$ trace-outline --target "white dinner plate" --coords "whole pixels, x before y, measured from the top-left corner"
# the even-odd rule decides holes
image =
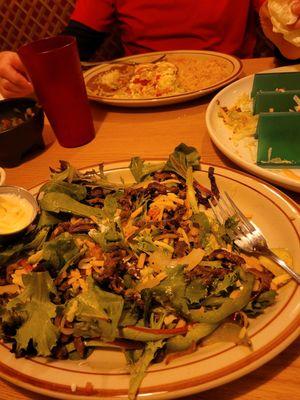
[[[232,132],[224,123],[222,119],[219,115],[219,105],[229,107],[237,102],[243,93],[250,94],[252,87],[254,75],[251,75],[236,81],[220,91],[212,100],[209,105],[206,112],[206,124],[211,138],[215,145],[230,159],[246,170],[271,182],[278,185],[300,193],[300,169],[283,168],[273,169],[258,166],[251,155],[248,147],[241,142],[237,148],[230,139]],[[294,66],[283,67],[270,70],[264,72],[300,72],[300,65]]]
[[[155,52],[121,58],[110,63],[102,64],[90,69],[84,73],[84,77],[87,89],[89,99],[112,105],[126,107],[151,107],[174,104],[183,102],[203,96],[216,90],[228,84],[238,78],[242,70],[242,64],[240,60],[233,56],[221,53],[209,51],[180,50],[176,51]],[[223,78],[212,81],[209,86],[203,87],[199,90],[191,91],[180,94],[153,98],[141,98],[137,99],[131,98],[118,98],[99,96],[91,94],[89,87],[92,79],[100,73],[108,70],[118,62],[122,63],[131,62],[143,63],[156,60],[165,54],[167,58],[172,63],[172,57],[176,59],[180,58],[186,62],[190,60],[220,62],[224,65],[224,72],[226,68]],[[178,67],[180,70],[180,63]]]
[[[206,390],[231,381],[261,366],[287,347],[299,335],[300,288],[293,281],[280,290],[276,303],[257,319],[251,320],[249,332],[253,345],[253,349],[226,343],[219,343],[199,348],[195,353],[178,358],[167,365],[163,362],[151,366],[141,386],[138,399],[172,399]],[[97,350],[87,359],[83,361],[60,360],[54,361],[41,358],[16,359],[14,354],[10,353],[8,346],[1,343],[0,348],[0,376],[13,383],[27,389],[56,398],[65,399],[103,399],[126,399],[129,377],[123,356],[119,351]],[[253,177],[225,168],[215,167],[216,180],[219,188],[228,191],[246,214],[251,214],[255,223],[262,229],[272,247],[288,248],[297,265],[295,269],[299,271],[300,249],[300,214],[295,203],[276,189]],[[109,164],[106,168],[111,180],[120,182],[120,176],[127,182],[133,179],[125,162]],[[209,186],[207,175],[208,165],[202,163],[202,170],[199,174],[200,181]],[[234,384],[232,390],[234,396]]]

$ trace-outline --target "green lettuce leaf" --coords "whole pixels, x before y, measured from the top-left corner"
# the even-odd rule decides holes
[[[158,350],[162,348],[165,344],[164,340],[160,340],[153,342],[148,342],[145,347],[142,353],[139,350],[140,357],[135,363],[129,364],[130,372],[130,379],[128,395],[129,400],[135,400],[138,390],[145,375],[148,367],[155,356]],[[127,357],[127,361],[131,358]]]
[[[195,278],[197,279],[192,280],[188,286],[186,287],[185,296],[191,305],[192,304],[198,303],[206,297],[208,293],[207,287],[205,286],[200,278]]]
[[[21,315],[23,322],[19,328],[14,338],[17,345],[17,352],[23,349],[26,350],[30,341],[37,352],[37,355],[48,356],[51,354],[51,350],[56,344],[59,333],[58,329],[52,322],[56,315],[56,305],[49,300],[50,293],[56,293],[52,280],[48,272],[35,272],[23,276],[23,282],[25,287],[22,293],[7,303],[7,311],[13,311]]]
[[[98,165],[98,170],[90,170],[85,173],[81,175],[83,180],[89,183],[90,185],[95,186],[101,187],[105,189],[112,190],[121,190],[125,187],[131,185],[126,185],[123,183],[117,183],[109,181],[107,175],[105,175],[104,170],[103,164]]]
[[[74,327],[74,335],[76,336],[80,334],[86,337],[101,337],[103,340],[110,341],[114,340],[117,334],[117,328],[122,313],[124,301],[122,297],[120,296],[103,290],[98,287],[92,277],[87,278],[88,289],[82,292],[67,303],[65,313],[67,320],[71,321],[75,318],[78,323],[75,322]]]
[[[66,181],[70,183],[74,180],[76,180],[80,179],[80,174],[69,162],[65,161],[60,161],[60,165],[62,170],[61,172],[53,172],[51,176],[51,180],[57,182],[61,182]]]
[[[181,176],[181,177],[185,179],[187,174],[188,167],[192,167],[194,171],[200,169],[200,157],[197,151],[194,147],[190,147],[182,143],[175,148],[174,152],[170,155],[168,160],[164,167],[164,170],[174,172]]]
[[[137,183],[138,183],[144,180],[147,176],[156,171],[160,170],[164,165],[163,163],[158,164],[144,163],[146,162],[139,157],[133,157],[131,160],[129,167],[133,176],[135,179]]]
[[[32,264],[39,262],[42,260],[46,261],[53,267],[57,270],[61,269],[67,263],[71,260],[76,258],[80,253],[80,251],[76,244],[73,236],[69,232],[65,232],[56,237],[56,238],[45,243],[42,249],[37,253],[29,257],[29,262]]]
[[[41,187],[40,192],[49,193],[51,192],[64,193],[69,196],[76,200],[80,201],[85,199],[87,194],[87,192],[85,186],[77,184],[67,182],[63,181],[53,181],[53,180],[48,182]]]
[[[205,248],[209,240],[209,236],[211,232],[211,226],[209,220],[207,216],[204,212],[199,211],[198,213],[194,214],[193,213],[192,220],[194,225],[199,229],[200,243],[202,248]]]
[[[145,230],[144,230],[134,237],[134,239],[130,245],[134,252],[138,254],[142,252],[147,253],[148,255],[157,250],[157,246],[154,244],[151,233],[149,231]]]
[[[189,313],[188,309],[185,295],[186,285],[184,273],[184,266],[179,265],[166,268],[164,272],[167,272],[167,277],[156,286],[151,291],[156,300],[160,302],[164,306],[168,304],[172,306],[175,310],[180,312],[186,315]]]
[[[40,215],[38,223],[38,228],[41,228],[47,226],[53,226],[63,222],[63,220],[59,218],[55,214],[42,210],[40,214]]]
[[[93,207],[83,204],[69,196],[64,193],[51,192],[44,195],[44,196],[39,202],[41,209],[50,212],[58,213],[62,212],[66,213],[70,213],[78,216],[89,217],[93,216],[102,217],[102,212],[99,208]]]
[[[121,224],[119,218],[116,218],[116,213],[118,206],[118,202],[117,200],[121,193],[117,192],[112,195],[107,195],[104,201],[104,207],[100,210],[102,211],[102,215],[98,229],[93,229],[89,231],[89,236],[105,251],[109,251],[109,249],[117,244],[122,247],[124,243],[124,237]]]
[[[258,316],[259,315],[264,313],[264,309],[270,306],[275,303],[275,299],[277,294],[275,290],[269,290],[262,293],[257,297],[253,300],[249,302],[245,308],[243,310],[249,317],[254,318]]]
[[[5,247],[0,249],[0,267],[5,265],[23,252],[34,250],[39,250],[42,246],[46,239],[49,231],[49,227],[44,227],[37,231],[34,236],[31,234],[28,236],[32,239],[30,241],[26,241],[30,238],[24,238],[22,243],[17,243],[11,246]]]

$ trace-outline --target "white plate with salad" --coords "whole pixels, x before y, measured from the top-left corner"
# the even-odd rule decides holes
[[[41,212],[37,226],[14,247],[0,247],[0,264],[7,274],[1,276],[1,324],[3,340],[0,344],[0,376],[15,384],[38,393],[61,399],[121,399],[130,398],[171,399],[203,391],[233,380],[261,366],[287,347],[299,334],[299,287],[276,266],[264,259],[248,258],[234,251],[231,239],[232,219],[224,226],[217,225],[208,207],[208,198],[219,191],[227,191],[239,206],[262,230],[272,247],[298,271],[300,222],[299,210],[293,201],[272,187],[250,176],[228,169],[202,164],[200,171],[196,149],[180,146],[167,161],[154,161],[147,163],[137,157],[132,160],[130,169],[127,162],[112,163],[95,173],[79,172],[64,162],[59,171],[53,171],[51,181],[32,190],[39,193]]]
[[[231,84],[219,92],[212,100],[207,108],[206,117],[206,123],[210,137],[216,146],[230,159],[246,170],[274,184],[284,187],[293,191],[300,192],[300,169],[294,168],[262,168],[256,164],[257,141],[254,137],[257,121],[257,117],[252,117],[252,102],[250,98],[254,75],[250,75]],[[300,72],[300,65],[290,66],[277,68],[263,72]],[[226,112],[221,111],[225,106]]]

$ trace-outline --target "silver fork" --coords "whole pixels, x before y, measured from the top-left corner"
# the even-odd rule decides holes
[[[209,200],[212,210],[219,223],[223,225],[228,218],[233,217],[237,217],[237,225],[233,230],[233,240],[236,246],[246,253],[266,256],[275,262],[280,266],[298,282],[296,283],[300,283],[300,275],[290,268],[285,262],[269,249],[267,242],[259,228],[251,222],[248,219],[237,206],[226,191],[225,194],[226,198],[221,195],[218,201],[215,197],[213,200]]]

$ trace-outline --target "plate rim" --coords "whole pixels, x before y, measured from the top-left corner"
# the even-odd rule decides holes
[[[216,94],[210,102],[205,113],[205,120],[207,129],[210,137],[213,142],[224,155],[238,165],[247,171],[267,180],[272,183],[296,192],[300,193],[300,179],[298,180],[276,174],[270,169],[264,168],[248,161],[244,161],[242,157],[230,150],[230,149],[218,136],[217,131],[213,128],[212,123],[217,107],[217,103],[223,95],[228,91],[237,89],[242,83],[253,80],[255,74],[251,74],[236,81],[231,83]],[[257,74],[263,73],[282,72],[287,72],[293,68],[293,66],[285,66],[283,67],[273,68],[258,72]],[[296,64],[295,66],[300,65],[300,64]]]
[[[86,86],[91,75],[98,70],[115,63],[117,61],[128,61],[140,58],[166,54],[166,55],[171,54],[185,55],[183,54],[205,55],[223,58],[227,61],[231,62],[233,66],[233,72],[225,79],[215,84],[199,90],[189,91],[184,93],[154,98],[149,98],[133,99],[127,98],[121,99],[113,98],[106,96],[95,96],[87,93],[89,99],[103,103],[113,105],[125,107],[129,107],[159,106],[178,103],[193,99],[194,98],[201,97],[230,83],[238,78],[242,72],[243,66],[242,62],[238,57],[220,52],[205,50],[186,50],[174,50],[150,52],[123,57],[93,67],[83,72],[84,79]]]
[[[0,168],[0,186],[3,185],[4,185],[6,178],[6,174],[5,170],[1,167]]]
[[[238,367],[232,372],[212,380],[210,386],[203,390],[215,387],[241,377],[250,372],[258,368],[284,350],[298,336],[299,332],[300,314],[294,320],[269,343],[254,353],[254,352],[238,361],[223,368],[229,368],[234,364],[244,364],[240,368]],[[242,171],[238,171],[228,167],[215,165],[209,163],[201,162],[201,166],[205,166],[207,170],[211,166],[216,168],[221,176],[233,180],[237,181],[231,177],[222,174],[222,170],[237,177],[244,176],[257,182],[261,191],[253,188],[249,184],[240,179],[236,183],[246,186],[264,196],[270,201],[274,202],[285,215],[286,218],[289,219],[287,215],[278,204],[263,192],[266,190],[269,195],[275,191],[280,200],[287,206],[292,209],[296,216],[300,215],[300,208],[296,202],[283,193],[278,189],[256,177],[248,174]],[[107,395],[103,393],[88,396],[80,393],[76,394],[70,394],[70,392],[54,392],[55,389],[44,389],[33,384],[20,382],[12,376],[7,376],[3,370],[3,365],[0,361],[0,376],[18,386],[41,394],[50,395],[57,398],[72,399],[89,399],[87,398],[104,399],[111,398],[111,390]],[[187,394],[197,393],[202,389],[196,385],[203,385],[202,378],[198,377],[199,381],[195,386],[196,377],[175,383],[182,386],[175,388],[175,392],[167,388],[161,396],[158,392],[162,392],[162,385],[142,388],[140,392],[142,396],[150,391],[158,393],[159,398],[175,398]],[[105,172],[121,169],[128,169],[129,160],[121,160],[123,161],[110,162],[105,164]],[[258,356],[256,362],[248,360],[261,351],[266,347],[271,349],[265,351],[265,356]],[[113,398],[123,398],[125,394],[121,389],[116,389],[117,393]],[[293,226],[299,239],[300,232],[294,224],[293,221],[289,221]],[[157,162],[163,158],[147,158],[147,161]],[[98,166],[94,164],[79,169],[86,170]],[[28,190],[38,189],[42,182]],[[291,299],[297,290],[297,286],[295,286]],[[186,388],[187,383],[191,383],[190,387]],[[174,382],[169,384],[174,388]],[[217,384],[218,379],[223,381]],[[66,388],[71,389],[69,384]],[[55,383],[54,386],[61,386]]]

